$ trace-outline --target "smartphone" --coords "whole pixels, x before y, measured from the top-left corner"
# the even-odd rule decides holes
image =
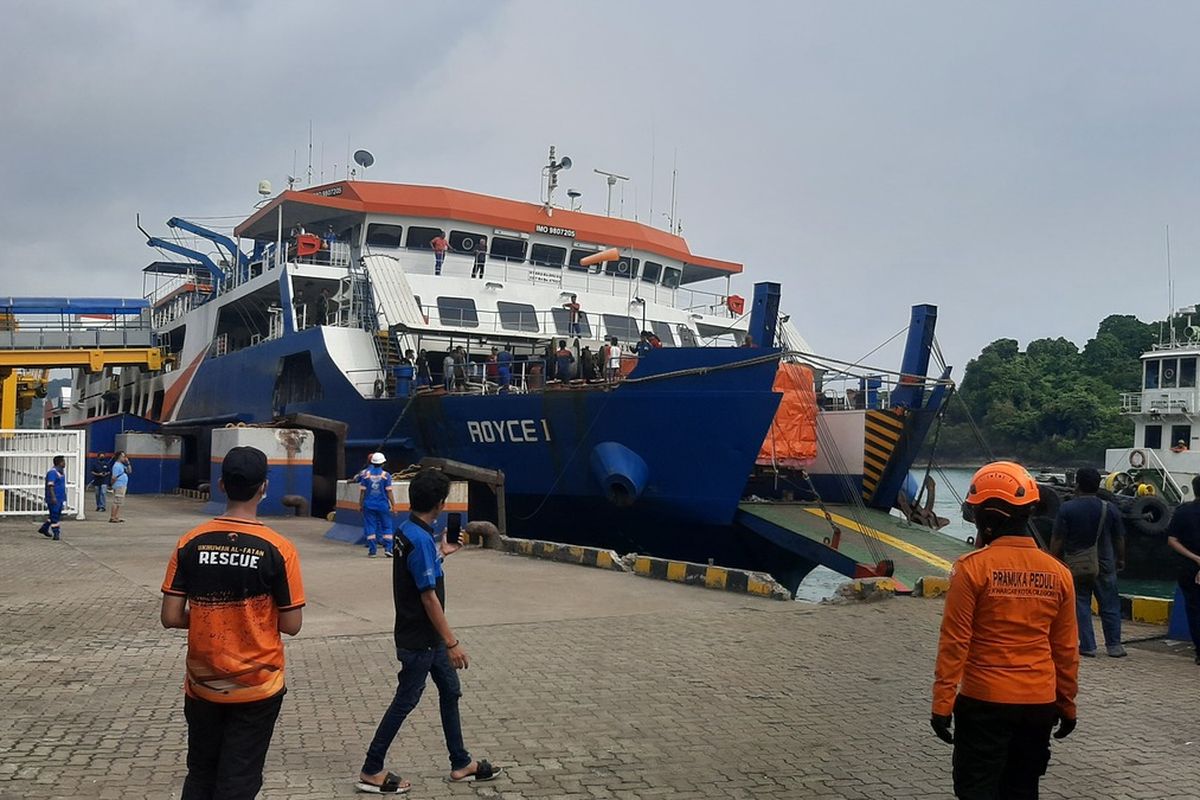
[[[451,544],[459,544],[461,539],[462,514],[458,512],[452,512],[447,515],[446,541]]]

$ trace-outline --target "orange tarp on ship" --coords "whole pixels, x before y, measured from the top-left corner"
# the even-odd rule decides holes
[[[774,391],[783,393],[783,397],[757,459],[759,465],[798,468],[809,465],[817,457],[817,405],[812,371],[807,367],[799,364],[781,363],[773,385]]]

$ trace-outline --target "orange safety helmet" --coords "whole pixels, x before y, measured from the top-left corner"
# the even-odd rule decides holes
[[[1027,471],[1021,465],[1006,461],[997,461],[986,465],[978,470],[973,477],[964,502],[969,505],[978,506],[990,500],[998,500],[1017,507],[1030,505],[1038,502],[1040,496],[1037,484]]]

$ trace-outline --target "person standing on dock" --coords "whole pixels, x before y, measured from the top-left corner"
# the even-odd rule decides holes
[[[381,538],[386,558],[391,558],[393,554],[394,531],[392,515],[391,475],[383,469],[386,459],[384,453],[376,452],[369,457],[369,466],[358,474],[360,508],[363,519],[363,527],[368,549],[368,557],[373,558],[377,557],[377,539]]]
[[[973,510],[978,549],[959,558],[953,566],[943,614],[933,688],[931,726],[938,737],[954,746],[953,779],[955,796],[963,800],[996,800],[1000,798],[1037,798],[1039,781],[1049,763],[1051,730],[1059,740],[1075,730],[1078,657],[1073,580],[1070,571],[1054,557],[1041,551],[1029,532],[1029,521],[1040,496],[1037,484],[1022,466],[1009,462],[994,462],[974,473],[965,502]]]
[[[107,453],[99,453],[91,471],[92,481],[94,488],[97,512],[107,511],[106,494],[112,471],[112,461]]]
[[[114,456],[111,476],[112,495],[110,519],[109,523],[122,523],[126,521],[120,516],[129,483],[129,476],[132,471],[128,458],[124,451],[118,451]]]
[[[1128,654],[1121,642],[1121,613],[1116,574],[1125,567],[1125,536],[1121,515],[1114,505],[1097,496],[1101,479],[1097,469],[1086,467],[1076,473],[1076,497],[1061,506],[1055,519],[1049,550],[1052,555],[1063,560],[1072,573],[1074,581],[1080,656],[1096,657],[1096,642],[1091,611],[1091,599],[1095,595],[1101,619],[1107,653],[1110,657],[1123,658]]]
[[[61,527],[60,522],[67,498],[65,471],[66,459],[61,455],[55,455],[52,461],[52,468],[47,472],[45,480],[45,500],[48,511],[47,519],[38,529],[42,535],[57,541],[61,539]]]
[[[1193,477],[1191,484],[1193,500],[1179,505],[1173,513],[1167,532],[1167,544],[1179,555],[1178,585],[1183,596],[1190,635],[1194,646],[1196,664],[1200,664],[1200,474]]]
[[[461,549],[461,543],[436,542],[433,526],[444,511],[450,488],[450,479],[437,470],[423,469],[409,484],[410,515],[398,530],[397,541],[400,551],[393,563],[393,596],[395,608],[394,642],[401,667],[395,694],[373,737],[356,784],[358,791],[381,794],[405,794],[412,785],[384,767],[387,752],[404,722],[420,702],[428,677],[432,677],[439,694],[441,722],[450,762],[449,782],[490,781],[502,772],[485,760],[474,760],[464,745],[458,703],[462,693],[456,670],[469,668],[469,658],[446,618],[444,577],[442,560]]]
[[[232,448],[222,460],[220,486],[228,500],[224,514],[183,534],[171,554],[162,586],[161,622],[164,627],[188,630],[183,709],[187,725],[187,773],[181,800],[210,799],[253,800],[263,783],[263,768],[286,689],[282,632],[294,637],[301,629],[305,599],[298,554],[289,540],[257,520],[257,508],[267,488],[268,459],[260,449],[244,446]]]

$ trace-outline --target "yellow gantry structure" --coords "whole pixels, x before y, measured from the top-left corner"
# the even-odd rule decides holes
[[[20,370],[81,369],[93,373],[99,372],[108,367],[119,366],[138,366],[153,372],[162,368],[163,358],[160,348],[154,347],[71,348],[60,348],[0,349],[0,429],[11,429],[16,427],[16,419],[20,401],[19,385],[23,382],[44,379],[20,375]]]

